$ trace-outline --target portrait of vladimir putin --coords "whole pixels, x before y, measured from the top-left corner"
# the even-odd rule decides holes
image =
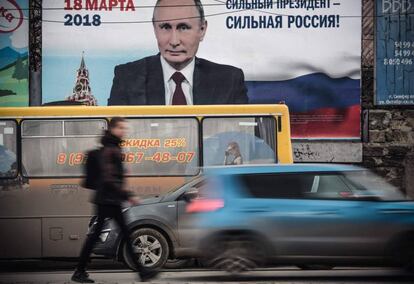
[[[113,83],[107,105],[195,105],[218,104],[248,104],[247,90],[244,83],[244,75],[242,70],[232,66],[215,63],[196,57],[200,42],[202,42],[207,31],[207,22],[205,18],[204,9],[200,0],[158,0],[155,5],[153,15],[153,28],[160,53],[132,62],[115,66]]]

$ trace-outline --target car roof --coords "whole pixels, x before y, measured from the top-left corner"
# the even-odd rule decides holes
[[[257,174],[280,173],[322,172],[334,172],[357,171],[365,170],[366,169],[357,166],[340,164],[267,164],[265,165],[250,165],[228,166],[223,166],[205,167],[203,170],[204,174],[209,175],[227,175],[250,174]]]

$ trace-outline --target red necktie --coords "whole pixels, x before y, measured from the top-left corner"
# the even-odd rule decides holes
[[[182,83],[185,79],[184,75],[183,74],[179,72],[175,72],[171,77],[174,82],[175,82],[176,86],[176,88],[174,92],[172,101],[172,105],[187,105],[187,103],[182,87]]]

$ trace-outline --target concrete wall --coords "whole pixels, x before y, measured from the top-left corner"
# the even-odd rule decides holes
[[[342,163],[362,163],[362,143],[357,141],[353,142],[347,141],[322,141],[293,141],[293,156],[295,162],[312,162],[317,163],[321,162]]]

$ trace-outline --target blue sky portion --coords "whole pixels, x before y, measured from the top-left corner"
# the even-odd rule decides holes
[[[64,100],[67,96],[71,95],[76,79],[76,73],[80,65],[82,54],[78,56],[47,56],[43,57],[43,65],[48,67],[43,69],[42,78],[42,83],[43,103],[54,101]],[[139,59],[149,54],[141,56],[137,55],[136,56],[130,55],[107,57],[89,56],[85,53],[85,62],[86,66],[89,71],[89,77],[92,94],[98,99],[98,105],[107,105],[107,100],[109,96],[114,74],[114,66]]]

